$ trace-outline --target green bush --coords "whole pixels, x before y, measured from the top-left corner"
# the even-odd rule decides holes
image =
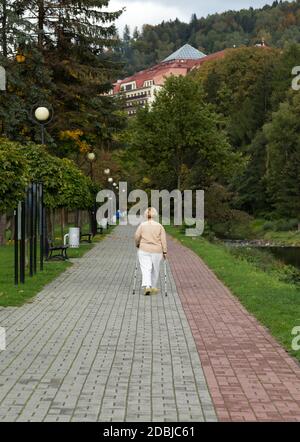
[[[262,227],[263,231],[275,230],[274,229],[274,223],[272,221],[268,221],[264,223]]]
[[[18,201],[24,197],[25,188],[29,178],[27,161],[19,155],[19,145],[2,138],[1,138],[0,141],[0,213],[4,213],[8,210],[13,209],[16,207]]]
[[[49,154],[43,146],[36,145],[31,142],[24,146],[20,146],[19,150],[21,158],[25,158],[28,163],[31,180],[44,182],[44,201],[46,206],[50,208],[66,207],[70,209],[87,209],[91,207],[93,198],[93,185],[91,179],[85,176],[72,160],[59,158]]]
[[[275,230],[278,231],[289,231],[294,230],[297,228],[298,224],[298,220],[294,219],[287,220],[285,219],[279,219],[275,224]]]

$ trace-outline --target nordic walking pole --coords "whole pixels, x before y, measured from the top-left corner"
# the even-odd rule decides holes
[[[164,259],[164,278],[165,290],[165,294],[166,298],[168,296],[167,289],[167,261],[168,260]]]
[[[133,292],[133,296],[135,294],[136,290],[137,279],[138,263],[138,258],[137,256],[136,261],[134,276]]]

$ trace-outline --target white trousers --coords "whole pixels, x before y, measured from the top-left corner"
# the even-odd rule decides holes
[[[157,288],[158,281],[160,269],[160,263],[163,257],[162,253],[150,253],[139,250],[138,253],[139,261],[142,274],[142,287],[148,287]]]

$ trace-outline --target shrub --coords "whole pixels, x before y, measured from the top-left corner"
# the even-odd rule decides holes
[[[290,231],[295,229],[298,225],[298,220],[294,219],[287,220],[283,219],[279,220],[278,220],[275,225],[275,230],[278,231]]]
[[[274,230],[274,223],[272,221],[268,221],[264,223],[262,229],[264,230],[262,231]]]
[[[18,143],[15,143],[2,138],[0,141],[0,214],[5,212],[10,209],[13,209],[17,206],[17,202],[24,197],[25,189],[29,177],[28,176],[27,162],[20,156]]]

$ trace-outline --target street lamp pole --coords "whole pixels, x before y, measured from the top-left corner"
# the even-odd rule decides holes
[[[34,106],[31,111],[30,119],[36,124],[40,126],[41,132],[41,142],[43,146],[45,143],[45,126],[49,124],[52,120],[54,114],[52,106],[49,106],[49,108],[45,106]]]
[[[94,201],[94,205],[92,210],[91,211],[91,219],[90,217],[91,223],[90,221],[91,227],[91,231],[93,235],[94,236],[95,236],[97,232],[96,215],[97,208],[96,205],[96,201]],[[93,183],[94,181],[94,177],[93,164],[96,159],[96,156],[94,152],[90,152],[87,154],[87,158],[90,163],[90,176]]]

